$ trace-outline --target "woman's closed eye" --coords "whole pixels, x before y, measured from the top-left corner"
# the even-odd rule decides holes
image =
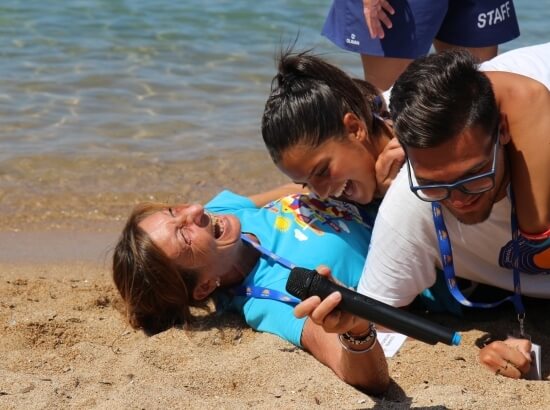
[[[325,177],[329,175],[329,167],[327,166],[323,166],[320,170],[315,173],[315,176],[318,177]]]
[[[179,233],[179,234],[185,243],[187,245],[191,245],[191,239],[190,239],[187,231],[185,226],[183,226],[178,229]]]
[[[191,241],[187,232],[186,231],[186,226],[182,226],[178,228],[177,233],[178,236],[181,237],[186,245],[190,245],[191,243]],[[169,207],[168,209],[169,213],[172,217],[175,217],[175,215],[173,211],[173,208]]]

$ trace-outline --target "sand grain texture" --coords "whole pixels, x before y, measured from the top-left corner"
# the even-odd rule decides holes
[[[74,261],[62,263],[34,264],[0,264],[0,317],[2,340],[0,347],[0,409],[91,408],[149,409],[154,408],[375,408],[486,409],[509,408],[544,409],[550,402],[550,382],[516,381],[494,376],[477,365],[476,339],[485,333],[472,326],[464,327],[463,342],[460,347],[432,346],[410,340],[390,362],[393,383],[385,397],[370,397],[340,381],[333,373],[304,352],[273,336],[252,331],[236,316],[206,315],[194,331],[172,329],[152,337],[131,329],[125,322],[123,306],[114,289],[106,261],[99,263]],[[548,352],[548,320],[544,314],[544,307],[535,307],[531,314],[537,326],[530,330]],[[496,332],[514,324],[509,314],[501,312],[497,321],[479,321],[477,327]],[[543,370],[548,380],[549,362],[543,360]],[[450,325],[459,326],[461,322],[446,317]]]

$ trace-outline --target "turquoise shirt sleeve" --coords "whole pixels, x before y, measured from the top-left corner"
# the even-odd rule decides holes
[[[278,336],[301,348],[302,348],[301,337],[306,318],[299,319],[294,316],[293,312],[294,306],[275,300],[251,298],[244,304],[243,313],[247,324],[257,331],[270,333]]]

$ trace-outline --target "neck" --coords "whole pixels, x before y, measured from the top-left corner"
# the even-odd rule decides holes
[[[232,266],[230,270],[223,276],[222,280],[223,286],[232,286],[241,283],[252,271],[256,265],[261,254],[253,247],[247,243],[241,242],[240,255],[238,259],[238,263]],[[253,234],[247,233],[245,234],[254,241],[259,243],[258,239]]]

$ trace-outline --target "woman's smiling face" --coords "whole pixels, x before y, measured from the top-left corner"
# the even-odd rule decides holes
[[[240,222],[234,215],[215,215],[207,213],[200,204],[185,204],[167,208],[152,214],[145,218],[139,225],[149,236],[154,243],[177,265],[184,268],[197,271],[212,277],[220,276],[239,256],[241,228]]]
[[[298,144],[284,151],[281,159],[276,165],[280,170],[296,183],[306,185],[321,198],[332,197],[364,204],[371,202],[377,190],[375,167],[376,160],[372,152],[366,146],[363,140],[351,136],[341,139],[331,138],[317,147],[313,147],[302,144]]]

